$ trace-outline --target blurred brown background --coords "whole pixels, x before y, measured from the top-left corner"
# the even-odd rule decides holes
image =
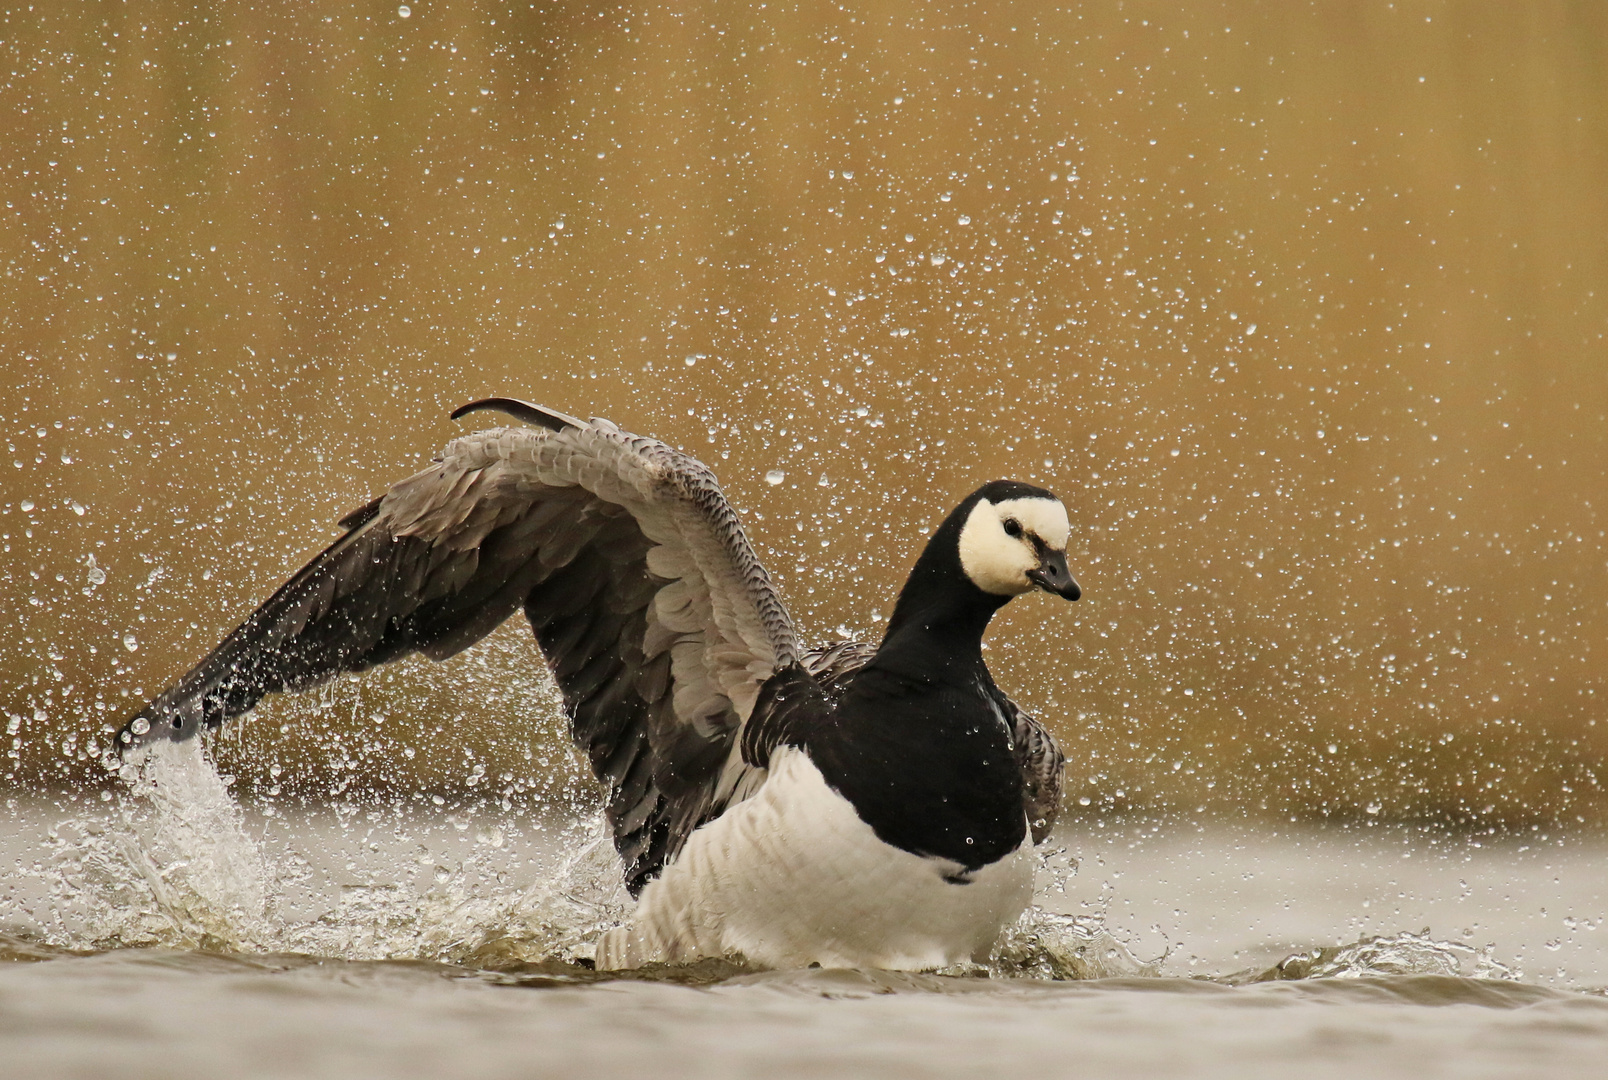
[[[85,3],[7,7],[0,22],[0,343],[8,393],[3,410],[0,790],[90,781],[108,728],[196,659],[332,535],[334,519],[416,468],[457,431],[452,406],[498,392],[658,435],[713,465],[807,636],[874,635],[928,527],[980,481],[1007,474],[1051,486],[1070,502],[1082,603],[1023,599],[997,621],[988,658],[1000,683],[1049,720],[1070,752],[1070,791],[1094,812],[1115,807],[1574,829],[1604,822],[1608,371],[1608,6],[1583,3],[708,3],[652,8],[573,3]],[[576,789],[576,772],[525,628],[515,625],[444,666],[415,661],[260,710],[216,748],[245,788],[261,793],[488,791],[502,799]]]

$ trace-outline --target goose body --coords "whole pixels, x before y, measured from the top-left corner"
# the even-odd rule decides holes
[[[768,779],[755,794],[692,834],[677,858],[643,890],[630,925],[606,933],[596,954],[599,969],[634,968],[649,962],[684,962],[703,956],[740,956],[757,967],[790,968],[810,965],[915,970],[938,968],[985,957],[1004,928],[1015,921],[1031,899],[1034,862],[1025,843],[971,872],[951,860],[920,855],[886,842],[827,781],[806,750],[784,747],[772,756]]]
[[[342,521],[349,531],[281,588],[209,655],[128,721],[117,739],[123,753],[159,738],[186,739],[246,712],[266,693],[299,689],[419,650],[437,660],[469,646],[518,609],[525,611],[563,696],[575,739],[608,792],[607,812],[636,909],[630,922],[599,941],[597,964],[608,969],[729,955],[759,966],[937,967],[983,957],[1032,897],[1032,845],[1047,834],[1060,799],[1062,758],[1048,732],[996,687],[981,657],[981,637],[998,607],[1033,588],[1076,599],[1080,593],[1066,566],[1067,516],[1053,494],[1022,483],[997,480],[971,493],[934,532],[902,591],[879,647],[846,641],[805,653],[787,614],[708,469],[662,443],[504,398],[459,409],[500,408],[538,426],[487,431],[451,442],[437,462]]]

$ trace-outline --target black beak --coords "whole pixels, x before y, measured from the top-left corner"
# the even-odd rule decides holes
[[[1045,551],[1042,556],[1040,566],[1028,572],[1029,579],[1046,591],[1074,601],[1081,597],[1081,589],[1070,573],[1064,553],[1056,551]]]

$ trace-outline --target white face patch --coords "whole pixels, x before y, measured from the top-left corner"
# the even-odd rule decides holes
[[[1069,521],[1064,507],[1058,500],[1036,497],[1005,500],[996,504],[982,499],[975,505],[962,528],[959,540],[959,555],[964,572],[982,590],[994,595],[1013,596],[1029,591],[1035,584],[1026,576],[1041,562],[1031,539],[1035,536],[1051,550],[1064,551],[1069,533]],[[1011,536],[1005,523],[1014,521],[1020,528],[1020,535]]]

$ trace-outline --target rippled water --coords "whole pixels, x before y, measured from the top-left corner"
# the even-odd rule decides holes
[[[153,760],[121,797],[9,804],[0,833],[0,972],[0,1058],[23,1075],[441,1076],[512,1072],[540,1075],[965,1075],[1043,1072],[1096,1076],[1425,1075],[1599,1075],[1608,1032],[1608,945],[1599,843],[1503,842],[1386,828],[1281,833],[1192,822],[1116,821],[1060,836],[1041,873],[1039,903],[984,968],[938,974],[827,971],[753,972],[722,962],[601,977],[587,964],[592,940],[626,911],[609,846],[592,818],[370,806],[240,807],[202,754],[178,747]]]
[[[385,1076],[493,1074],[590,1076],[903,1075],[1259,1076],[1299,1069],[1304,1076],[1489,1075],[1599,1075],[1608,1001],[1535,987],[1430,976],[1271,984],[1239,989],[1182,979],[1124,979],[1082,984],[990,981],[818,971],[749,976],[699,988],[627,980],[586,988],[513,989],[461,969],[421,963],[322,962],[300,958],[122,952],[76,961],[15,966],[0,977],[6,1056],[34,1074]]]

